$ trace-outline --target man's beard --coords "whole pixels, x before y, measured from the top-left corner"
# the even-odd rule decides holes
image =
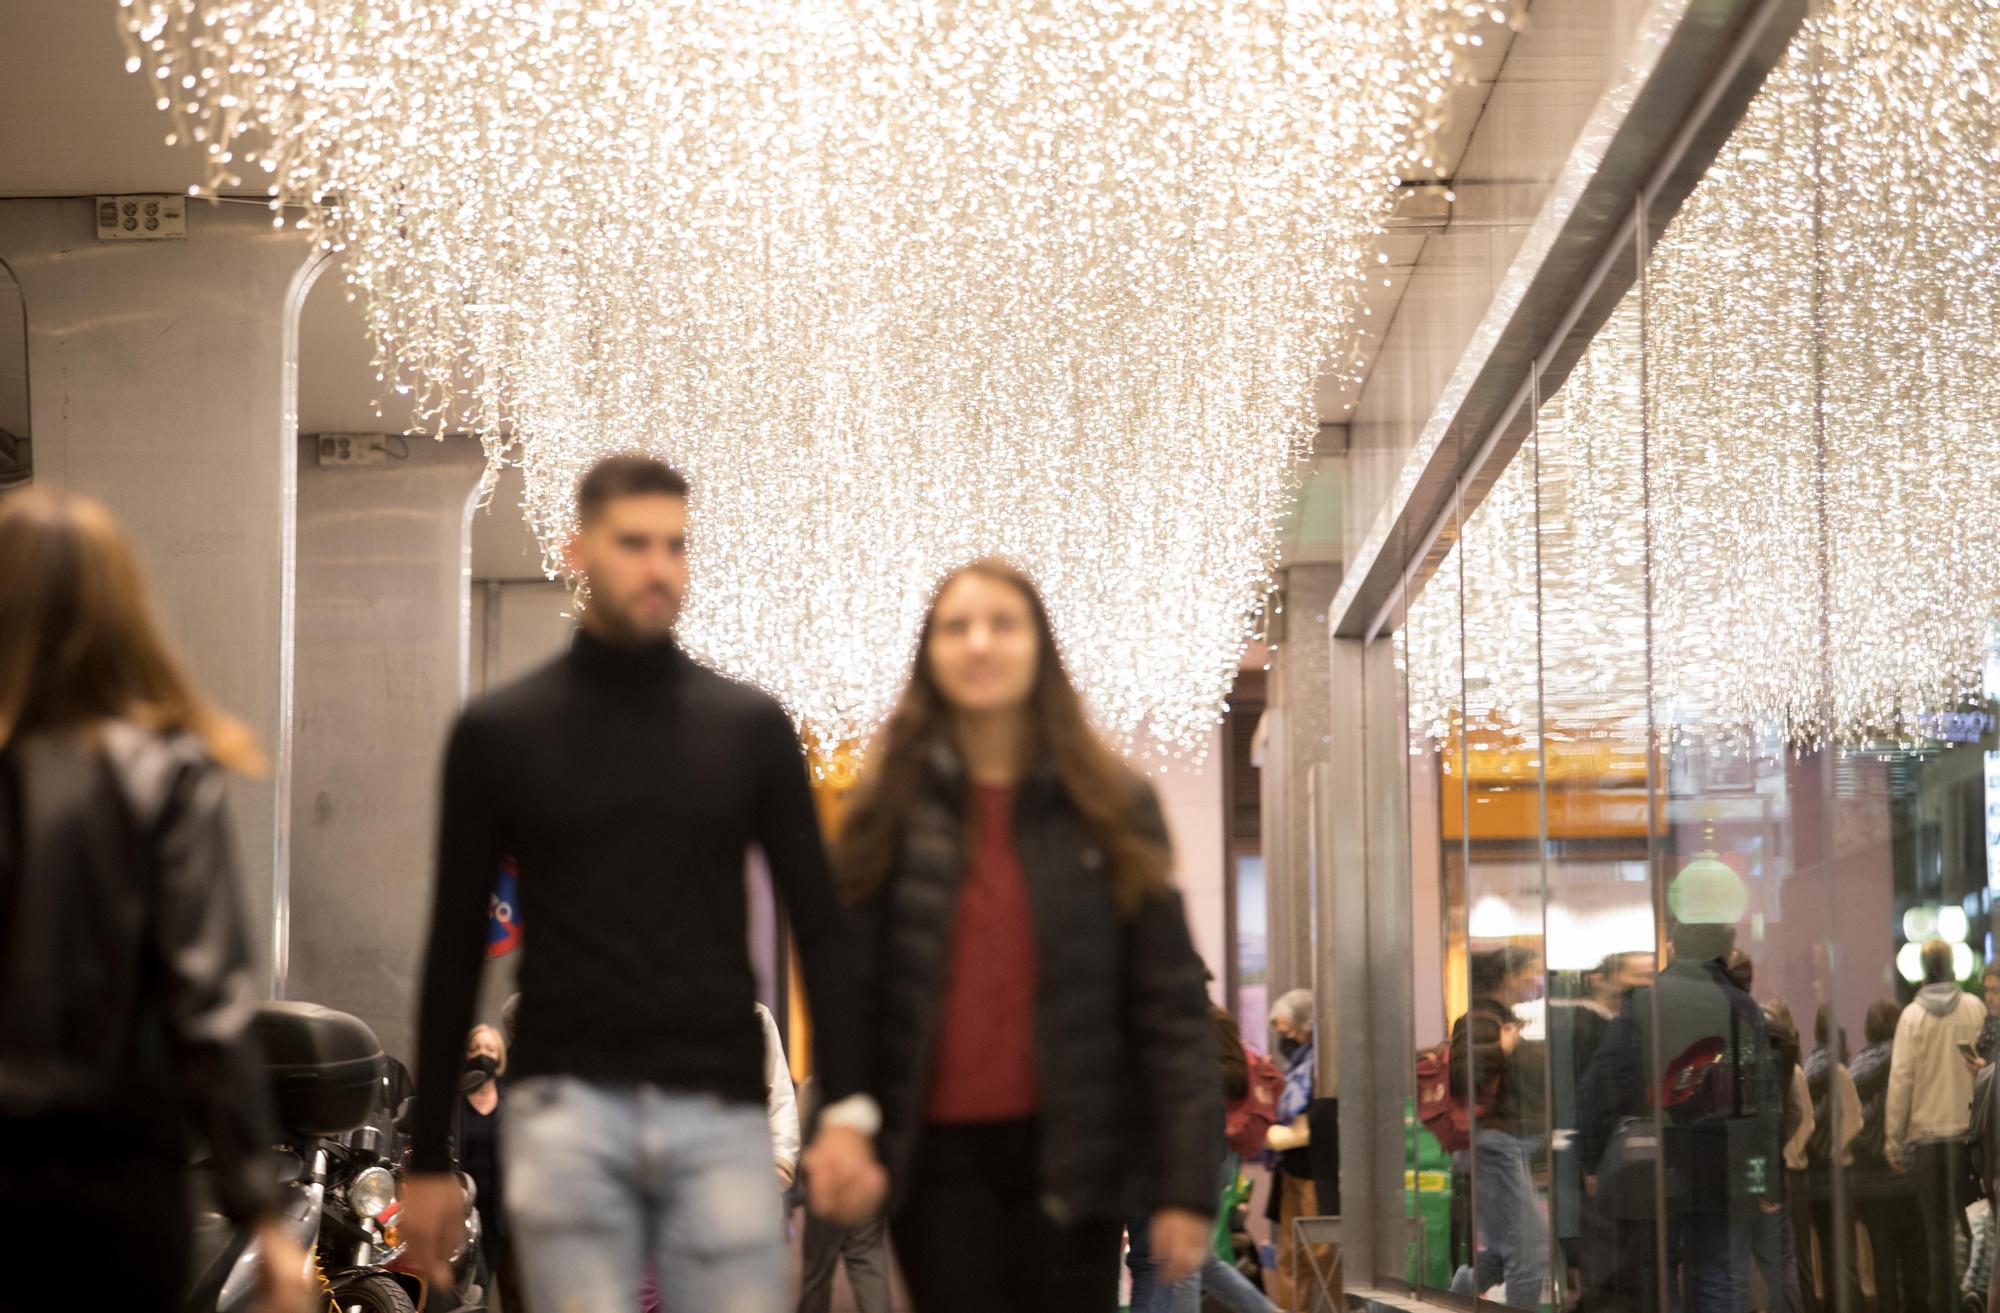
[[[636,644],[658,642],[670,638],[679,613],[679,605],[668,595],[669,604],[658,621],[641,621],[635,608],[626,607],[601,596],[594,596],[589,603],[598,607],[605,627],[612,635],[624,641]],[[649,594],[640,594],[643,600]]]

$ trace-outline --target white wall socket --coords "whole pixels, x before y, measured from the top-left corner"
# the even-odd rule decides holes
[[[380,465],[386,462],[386,435],[381,433],[321,433],[316,435],[319,467]]]
[[[186,239],[186,196],[160,194],[97,196],[97,235],[100,240],[163,240]]]

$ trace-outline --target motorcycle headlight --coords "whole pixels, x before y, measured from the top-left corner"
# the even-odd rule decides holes
[[[350,1204],[358,1215],[371,1219],[378,1218],[395,1203],[397,1192],[397,1184],[393,1173],[383,1167],[371,1167],[358,1174],[348,1187],[348,1196]]]

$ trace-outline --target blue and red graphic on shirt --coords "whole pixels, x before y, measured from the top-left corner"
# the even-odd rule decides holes
[[[515,861],[510,857],[502,861],[489,902],[489,931],[486,954],[490,958],[501,956],[518,949],[521,943],[522,928],[518,902],[519,876]]]

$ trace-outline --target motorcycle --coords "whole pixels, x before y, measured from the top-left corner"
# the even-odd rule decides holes
[[[283,1187],[282,1217],[293,1237],[311,1256],[314,1280],[327,1309],[350,1313],[484,1313],[484,1292],[475,1281],[479,1227],[470,1180],[460,1175],[466,1190],[464,1226],[451,1262],[452,1287],[433,1291],[429,1278],[406,1261],[396,1219],[409,1135],[409,1077],[401,1065],[383,1054],[371,1030],[353,1016],[306,1004],[274,1003],[261,1007],[255,1027],[270,1063],[283,1139],[274,1147],[273,1162]],[[255,1304],[260,1256],[254,1237],[233,1227],[210,1207],[197,1210],[195,1269],[198,1275],[185,1306],[187,1313],[239,1313]]]

